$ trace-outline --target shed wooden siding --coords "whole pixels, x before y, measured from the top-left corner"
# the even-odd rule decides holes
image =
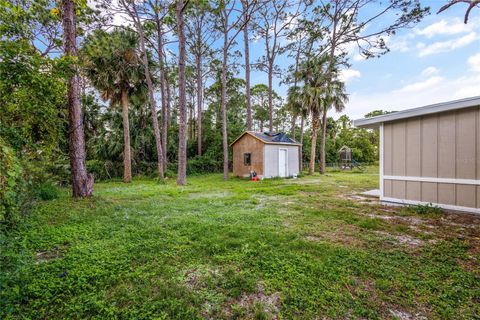
[[[244,177],[249,175],[250,171],[254,171],[259,175],[263,175],[264,144],[264,143],[253,137],[249,134],[244,134],[233,146],[233,173],[235,176]],[[251,153],[251,166],[244,166],[244,153]]]
[[[398,199],[427,202],[463,207],[480,208],[480,186],[478,182],[480,178],[480,107],[473,107],[464,109],[385,123],[383,124],[384,144],[383,166],[384,188],[384,197]],[[449,179],[437,181],[417,181],[429,178]]]

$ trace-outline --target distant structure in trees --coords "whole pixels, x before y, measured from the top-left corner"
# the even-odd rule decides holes
[[[344,145],[339,149],[338,154],[339,154],[340,168],[345,169],[351,169],[352,167],[352,149]]]

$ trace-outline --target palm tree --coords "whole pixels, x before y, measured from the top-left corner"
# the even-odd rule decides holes
[[[131,182],[132,177],[129,123],[129,101],[130,97],[136,94],[141,95],[145,95],[145,90],[144,75],[142,63],[137,51],[138,45],[137,35],[130,30],[116,29],[109,33],[102,30],[98,30],[88,37],[82,50],[82,56],[85,73],[95,88],[100,91],[102,99],[109,100],[112,107],[120,104],[122,108],[123,130],[123,148],[124,174],[123,178],[124,182]]]
[[[292,117],[292,125],[291,132],[292,138],[296,139],[296,119],[301,115],[303,107],[301,96],[301,88],[298,86],[293,86],[288,89],[287,102],[287,108],[289,112]]]
[[[326,142],[327,120],[327,115],[328,111],[332,108],[337,112],[341,112],[345,109],[345,105],[348,101],[348,96],[346,92],[344,83],[338,79],[338,70],[333,70],[331,76],[330,80],[326,84],[324,98],[323,108],[322,129],[322,137],[320,155],[320,173],[324,175],[326,168]]]
[[[316,152],[316,148],[318,136],[318,132],[320,124],[320,113],[323,107],[322,103],[323,103],[322,99],[323,89],[321,87],[305,86],[303,92],[303,101],[306,106],[308,106],[309,112],[311,115],[311,149],[309,169],[309,174],[313,175],[315,168]]]
[[[311,116],[311,149],[309,169],[309,174],[313,174],[315,170],[316,148],[318,135],[318,131],[320,124],[320,115],[324,107],[324,93],[327,71],[327,60],[324,56],[319,58],[312,58],[304,62],[300,68],[299,75],[304,82],[303,92],[301,93],[303,106],[308,109]]]
[[[327,120],[327,114],[329,109],[334,108],[338,113],[343,109],[348,98],[345,92],[345,86],[338,78],[338,71],[335,69],[330,69],[329,58],[325,55],[307,60],[302,66],[299,74],[305,84],[302,94],[302,100],[304,105],[308,110],[311,115],[312,126],[311,129],[311,152],[309,170],[309,174],[313,174],[315,169],[316,151],[316,147],[318,136],[318,131],[320,124],[320,116],[322,113],[322,136],[320,152],[320,163],[321,173],[325,173],[325,153]]]
[[[292,116],[292,135],[293,139],[296,139],[296,134],[295,130],[296,126],[296,119],[300,116],[301,120],[300,131],[300,143],[303,144],[303,137],[304,121],[307,114],[307,110],[304,105],[302,99],[302,88],[296,85],[290,87],[288,91],[287,103],[288,109]],[[303,156],[303,149],[301,145],[300,148],[299,156],[300,172],[302,169],[303,160],[302,154]]]

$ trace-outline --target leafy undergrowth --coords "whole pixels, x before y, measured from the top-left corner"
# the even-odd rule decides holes
[[[371,319],[474,318],[480,316],[480,219],[474,216],[437,213],[420,214],[405,208],[384,207],[354,195],[377,186],[377,175],[369,173],[332,173],[326,175],[283,180],[277,179],[257,182],[235,179],[224,182],[219,174],[191,177],[187,187],[177,187],[172,180],[163,185],[150,180],[138,180],[130,184],[111,182],[96,185],[95,198],[72,201],[65,190],[58,199],[41,202],[16,232],[1,238],[2,259],[0,305],[0,319],[52,319],[56,318],[79,319],[212,319],[349,319],[366,318]]]

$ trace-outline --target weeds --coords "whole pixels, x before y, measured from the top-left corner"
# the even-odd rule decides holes
[[[129,185],[118,182],[97,183],[94,198],[74,201],[67,197],[68,190],[61,189],[60,198],[39,202],[15,233],[0,239],[0,319],[88,318],[111,319],[278,319],[347,318],[390,319],[395,312],[434,318],[474,318],[480,314],[478,299],[480,288],[478,254],[479,221],[469,223],[468,233],[461,231],[444,216],[432,217],[416,211],[396,219],[401,209],[392,208],[386,220],[382,206],[363,204],[340,196],[376,187],[378,179],[376,175],[341,172],[285,180],[278,179],[255,182],[241,179],[222,180],[220,174],[191,177],[187,186],[178,189],[173,178],[160,185],[156,180],[136,180]],[[424,239],[422,229],[429,230],[428,239],[415,246],[404,240]]]

